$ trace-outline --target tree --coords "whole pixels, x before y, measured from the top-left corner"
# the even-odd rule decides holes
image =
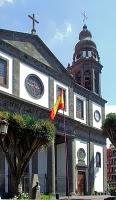
[[[103,133],[106,137],[110,139],[111,143],[116,147],[116,113],[109,113],[106,117],[105,121],[103,123],[102,127]]]
[[[14,192],[17,196],[19,190],[20,180],[25,168],[27,165],[30,159],[35,152],[43,146],[47,146],[50,142],[51,143],[55,136],[55,128],[53,124],[48,120],[38,120],[38,121],[29,116],[22,116],[17,114],[13,114],[6,112],[0,112],[0,120],[5,120],[9,123],[8,127],[8,131],[6,135],[0,134],[0,145],[6,157],[12,177],[13,177],[14,187]]]

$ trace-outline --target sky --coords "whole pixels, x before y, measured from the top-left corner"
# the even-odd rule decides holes
[[[91,32],[93,41],[96,43],[97,47],[100,57],[101,63],[103,66],[101,83],[102,89],[102,97],[108,101],[108,105],[116,105],[116,67],[116,0],[67,0],[4,0],[0,0],[0,29],[7,29],[21,32],[25,32],[30,33],[32,28],[32,22],[30,18],[28,18],[28,14],[30,15],[35,14],[36,18],[40,22],[36,26],[36,30],[38,35],[66,68],[69,62],[71,65],[75,46],[78,41],[79,34],[82,29],[83,25],[83,17],[82,13],[85,11],[88,18],[86,22],[88,28]]]

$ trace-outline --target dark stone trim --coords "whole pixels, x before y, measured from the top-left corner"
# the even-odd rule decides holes
[[[20,86],[20,64],[18,59],[14,58],[13,59],[13,84],[12,85],[13,89],[12,87],[13,94],[19,97],[19,94],[20,90],[19,92]]]
[[[32,158],[32,173],[34,174],[38,174],[38,165],[39,167],[38,162],[38,149],[34,154]]]
[[[53,142],[47,149],[47,173],[48,181],[47,188],[48,186],[47,193],[53,194],[54,195],[56,191],[55,182],[55,151],[54,140]]]
[[[98,95],[77,84],[72,77],[68,74],[67,70],[63,73],[62,69],[61,72],[56,69],[52,67],[51,68],[40,62],[30,56],[19,50],[13,46],[1,40],[0,41],[0,49],[4,52],[9,54],[14,57],[15,57],[20,60],[26,64],[33,66],[36,70],[38,70],[43,73],[44,73],[49,76],[51,76],[56,80],[65,84],[70,87],[73,87],[74,92],[79,94],[87,98],[89,97],[92,101],[94,101],[99,104],[102,105],[103,105],[107,102]],[[57,64],[58,63],[54,64],[57,65]]]
[[[89,165],[88,172],[88,191],[90,195],[93,193],[94,189],[94,144],[95,143],[91,142],[91,137],[89,142],[88,140],[87,148],[88,150],[88,167]]]
[[[91,63],[94,63],[94,66],[97,66],[98,70],[101,71],[103,67],[104,66],[100,64],[102,63],[100,63],[91,57],[87,59],[85,58],[79,59],[78,61],[73,64],[74,65],[70,67],[73,67],[77,65],[77,64],[81,64],[85,63],[86,64],[90,64],[91,66]]]
[[[70,193],[69,194],[74,195],[75,193],[75,168],[76,164],[75,151],[76,153],[75,146],[75,140],[70,138],[68,138],[67,143],[67,157],[68,167],[67,165],[68,169],[68,172],[67,177],[69,180],[69,191],[68,190],[68,185],[66,185],[66,192],[68,195],[68,192]],[[66,182],[67,184],[67,181]]]
[[[48,82],[49,86],[49,94],[48,92],[49,96],[49,108],[51,109],[53,107],[54,101],[54,79],[51,77],[49,77],[49,84]]]
[[[0,100],[0,110],[8,111],[23,114],[27,114],[36,118],[43,119],[41,118],[48,119],[49,119],[50,115],[50,110],[41,106],[29,102],[23,99],[17,97],[10,94],[6,94],[6,93],[1,91]],[[102,131],[93,127],[89,127],[88,125],[84,124],[81,123],[77,121],[66,116],[65,115],[66,131],[67,135],[74,137],[84,137],[86,140],[87,136],[87,132],[90,131],[93,133],[93,140],[98,141],[101,143],[103,143],[105,146],[105,141],[106,143],[104,136],[102,135]],[[54,123],[57,129],[57,132],[62,132],[60,133],[64,134],[64,119],[63,115],[59,114],[58,114]],[[99,134],[99,138],[98,136]]]
[[[69,116],[70,118],[74,118],[74,95],[73,88],[69,88],[68,98],[69,100]]]

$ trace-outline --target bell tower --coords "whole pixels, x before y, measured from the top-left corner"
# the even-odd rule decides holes
[[[101,94],[101,85],[100,78],[102,67],[102,66],[100,63],[100,58],[97,49],[96,45],[93,41],[91,32],[88,30],[86,25],[84,25],[82,30],[79,35],[79,42],[76,44],[75,49],[73,56],[73,61],[71,67],[69,64],[67,68],[67,69],[69,72],[74,78],[77,83],[81,85],[88,90],[89,90],[95,93],[100,96]]]

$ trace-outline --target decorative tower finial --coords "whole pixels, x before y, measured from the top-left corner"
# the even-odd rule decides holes
[[[85,12],[85,11],[82,13],[83,17],[83,24],[85,24],[85,22],[88,18]]]
[[[33,23],[33,27],[31,31],[32,34],[36,34],[35,23],[39,23],[40,22],[35,19],[35,15],[33,13],[33,16],[28,15],[29,18],[32,19]]]

